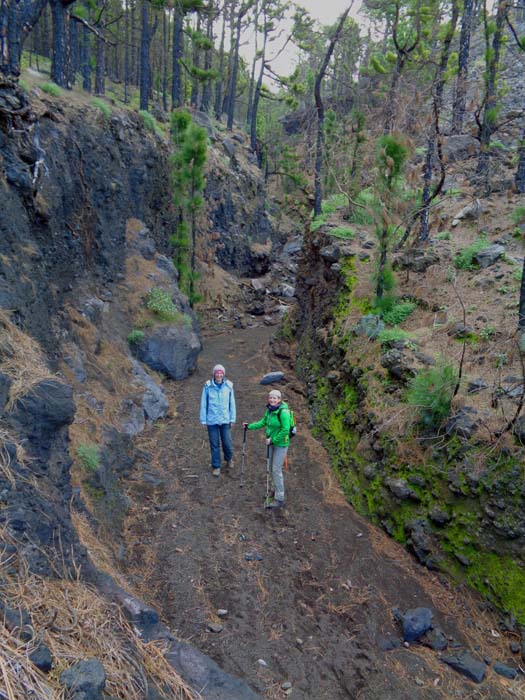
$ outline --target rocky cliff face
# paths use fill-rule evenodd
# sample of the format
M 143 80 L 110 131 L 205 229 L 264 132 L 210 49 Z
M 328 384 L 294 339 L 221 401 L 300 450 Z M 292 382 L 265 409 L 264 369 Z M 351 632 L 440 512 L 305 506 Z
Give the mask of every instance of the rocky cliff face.
M 509 206 L 502 200 L 479 204 L 485 212 L 479 225 L 488 233 L 484 251 L 469 270 L 458 269 L 454 288 L 447 281 L 447 270 L 454 269 L 455 251 L 463 252 L 477 227 L 470 224 L 455 233 L 453 241 L 433 239 L 427 248 L 408 251 L 397 256 L 398 280 L 396 305 L 410 304 L 410 320 L 385 323 L 374 306 L 373 271 L 376 245 L 372 234 L 362 227 L 351 241 L 340 241 L 330 235 L 330 224 L 308 236 L 298 276 L 299 311 L 295 321 L 298 346 L 297 367 L 306 381 L 315 424 L 330 452 L 335 469 L 351 503 L 405 545 L 429 568 L 447 571 L 473 585 L 524 624 L 525 604 L 522 583 L 525 524 L 521 505 L 524 492 L 522 418 L 505 432 L 509 420 L 516 415 L 523 393 L 523 379 L 513 331 L 515 302 L 502 307 L 499 297 L 504 289 L 517 295 L 516 269 L 520 270 L 511 235 L 511 215 L 506 225 L 505 206 L 511 213 L 517 200 Z M 447 416 L 431 425 L 406 396 L 411 380 L 446 362 L 456 369 L 462 361 L 463 379 Z M 463 205 L 460 201 L 440 211 L 442 229 L 446 228 Z M 486 260 L 483 256 L 495 250 L 496 256 Z
M 167 379 L 182 379 L 194 371 L 201 346 L 199 327 L 185 296 L 177 288 L 178 275 L 170 258 L 169 238 L 175 227 L 175 211 L 170 190 L 169 140 L 146 130 L 140 116 L 128 111 L 106 115 L 77 96 L 71 103 L 35 92 L 30 99 L 13 84 L 0 84 L 0 435 L 2 446 L 0 457 L 0 555 L 19 557 L 31 574 L 48 577 L 79 576 L 91 581 L 100 579 L 71 520 L 84 522 L 83 538 L 105 534 L 111 551 L 117 556 L 124 517 L 130 505 L 121 483 L 136 468 L 148 479 L 151 454 L 137 447 L 135 440 L 146 424 L 165 416 L 170 408 L 161 384 Z M 272 227 L 262 211 L 261 180 L 255 169 L 246 171 L 235 160 L 235 173 L 228 175 L 233 159 L 224 159 L 221 145 L 211 150 L 208 189 L 209 208 L 202 222 L 201 252 L 231 269 L 251 273 L 265 257 L 241 242 L 244 236 L 271 246 Z M 253 696 L 212 667 L 214 693 L 227 692 L 236 684 L 238 697 Z M 207 685 L 207 661 L 199 657 L 203 684 Z M 142 620 L 141 605 L 128 602 L 128 607 Z M 192 651 L 184 649 L 187 664 Z M 225 691 L 216 690 L 219 680 Z M 213 223 L 213 236 L 206 221 Z

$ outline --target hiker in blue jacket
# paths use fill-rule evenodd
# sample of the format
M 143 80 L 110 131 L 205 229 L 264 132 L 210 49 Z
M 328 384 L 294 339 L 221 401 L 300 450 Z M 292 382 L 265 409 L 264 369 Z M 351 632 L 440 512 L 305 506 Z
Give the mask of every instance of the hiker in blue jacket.
M 221 442 L 226 468 L 232 467 L 233 449 L 231 434 L 231 427 L 236 419 L 236 410 L 233 383 L 225 378 L 225 367 L 218 363 L 212 370 L 212 379 L 205 382 L 202 393 L 200 408 L 200 422 L 207 427 L 211 451 L 212 475 L 219 478 L 221 471 Z

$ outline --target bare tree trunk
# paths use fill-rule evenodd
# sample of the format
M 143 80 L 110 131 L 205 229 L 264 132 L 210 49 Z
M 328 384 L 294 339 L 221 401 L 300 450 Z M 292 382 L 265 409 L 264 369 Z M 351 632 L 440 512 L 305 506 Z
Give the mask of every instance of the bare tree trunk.
M 95 81 L 95 95 L 105 95 L 105 48 L 106 50 L 105 41 L 101 38 L 97 36 L 96 45 L 96 58 Z
M 452 133 L 458 134 L 462 131 L 465 112 L 470 45 L 474 0 L 464 0 L 464 7 L 461 25 L 461 30 L 459 43 L 458 68 L 453 106 L 452 123 Z
M 482 181 L 485 195 L 490 194 L 490 147 L 491 137 L 494 130 L 497 116 L 497 105 L 498 101 L 497 90 L 497 78 L 499 67 L 506 10 L 506 0 L 498 0 L 496 19 L 496 27 L 493 35 L 491 51 L 487 51 L 488 64 L 486 70 L 484 104 L 481 126 L 479 131 L 480 147 L 480 152 L 478 161 L 477 172 Z M 488 22 L 487 10 L 484 22 Z M 485 32 L 488 38 L 488 30 L 486 26 Z
M 321 95 L 321 86 L 331 57 L 338 40 L 351 7 L 350 5 L 340 17 L 335 31 L 330 41 L 318 73 L 316 77 L 314 91 L 317 115 L 316 153 L 314 179 L 315 184 L 314 199 L 314 216 L 319 216 L 322 211 L 322 171 L 323 149 L 324 115 L 324 107 Z
M 69 41 L 69 4 L 60 0 L 50 0 L 53 31 L 52 55 L 51 78 L 57 85 L 64 88 L 68 88 L 69 60 L 69 52 L 70 48 Z
M 222 92 L 223 82 L 224 60 L 224 46 L 225 40 L 226 18 L 226 2 L 223 8 L 223 15 L 219 53 L 218 79 L 216 84 L 215 103 L 215 116 L 217 120 L 220 120 L 222 115 Z
M 518 149 L 518 163 L 516 172 L 515 177 L 515 183 L 517 191 L 521 194 L 525 194 L 525 130 L 524 128 Z

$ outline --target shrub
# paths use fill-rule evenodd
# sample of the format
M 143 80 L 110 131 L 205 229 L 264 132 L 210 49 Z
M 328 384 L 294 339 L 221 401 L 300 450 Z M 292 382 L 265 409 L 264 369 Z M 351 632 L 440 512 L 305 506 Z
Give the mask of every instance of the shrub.
M 330 235 L 349 240 L 352 240 L 355 236 L 355 232 L 352 228 L 342 226 L 338 226 L 330 230 L 329 233 Z
M 356 206 L 351 205 L 351 212 L 349 218 L 349 222 L 359 225 L 370 225 L 374 223 L 374 218 L 372 212 L 376 204 L 374 194 L 372 190 L 367 187 L 359 192 L 355 198 Z
M 312 220 L 310 224 L 310 231 L 313 232 L 317 231 L 320 228 L 326 223 L 325 218 L 326 217 L 322 214 Z
M 525 223 L 525 206 L 520 206 L 515 209 L 515 210 L 512 215 L 512 219 L 515 225 L 519 226 L 520 225 Z
M 139 110 L 139 115 L 142 117 L 145 128 L 153 132 L 158 133 L 159 128 L 158 127 L 155 117 L 145 110 Z
M 76 451 L 77 458 L 78 458 L 83 469 L 88 472 L 94 472 L 100 467 L 100 456 L 98 446 L 94 444 L 81 443 Z
M 405 331 L 399 328 L 393 328 L 380 331 L 377 337 L 381 345 L 386 345 L 393 344 L 400 341 L 404 341 L 405 343 L 410 340 L 410 335 Z
M 322 201 L 322 213 L 326 215 L 334 213 L 337 209 L 348 206 L 348 199 L 347 194 L 341 193 L 331 195 L 327 200 Z
M 454 266 L 458 269 L 467 270 L 471 270 L 475 269 L 474 258 L 476 254 L 489 247 L 487 240 L 484 236 L 481 236 L 469 246 L 455 256 L 454 261 Z
M 174 321 L 178 320 L 180 315 L 171 298 L 170 293 L 159 287 L 154 287 L 147 293 L 146 304 L 147 309 L 151 311 L 163 321 Z
M 143 331 L 141 330 L 133 329 L 135 330 L 131 331 L 127 337 L 127 340 L 130 345 L 133 345 L 141 343 L 144 339 L 145 335 Z
M 437 234 L 436 237 L 437 240 L 450 240 L 451 236 L 450 232 L 448 231 L 442 231 Z
M 420 422 L 426 427 L 438 427 L 450 413 L 453 396 L 458 377 L 457 369 L 453 365 L 442 362 L 435 366 L 420 371 L 410 382 L 407 397 L 407 402 L 418 410 Z
M 112 112 L 110 105 L 101 98 L 96 97 L 91 99 L 91 104 L 101 112 L 102 112 L 103 116 L 107 119 L 111 116 Z
M 414 310 L 417 306 L 415 302 L 409 301 L 401 301 L 395 297 L 388 295 L 377 301 L 378 312 L 385 323 L 392 326 L 396 326 L 402 323 Z
M 59 86 L 52 82 L 47 82 L 40 85 L 40 89 L 44 92 L 51 95 L 55 97 L 60 97 L 62 94 L 62 90 Z
M 382 316 L 383 320 L 389 325 L 395 326 L 403 323 L 414 310 L 416 306 L 415 302 L 406 301 L 395 305 L 395 306 L 388 311 L 384 312 Z

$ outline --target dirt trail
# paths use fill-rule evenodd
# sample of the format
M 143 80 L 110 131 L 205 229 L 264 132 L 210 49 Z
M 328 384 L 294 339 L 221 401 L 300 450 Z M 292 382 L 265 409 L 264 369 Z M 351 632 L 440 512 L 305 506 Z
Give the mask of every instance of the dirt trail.
M 437 621 L 447 634 L 483 655 L 508 660 L 508 639 L 491 637 L 498 620 L 480 609 L 479 600 L 464 590 L 459 590 L 423 568 L 387 536 L 355 514 L 344 499 L 330 469 L 326 452 L 308 431 L 308 411 L 295 378 L 285 369 L 288 381 L 281 389 L 298 417 L 299 433 L 289 452 L 289 469 L 285 474 L 288 507 L 276 513 L 263 510 L 265 487 L 265 450 L 262 431 L 248 433 L 245 487 L 240 489 L 242 421 L 259 419 L 264 409 L 267 388 L 257 383 L 264 372 L 280 369 L 268 346 L 271 331 L 262 325 L 242 330 L 228 329 L 206 338 L 197 373 L 187 380 L 169 387 L 173 418 L 150 429 L 143 446 L 154 454 L 156 472 L 147 484 L 139 473 L 129 492 L 136 505 L 128 522 L 129 559 L 127 571 L 141 596 L 156 607 L 176 634 L 204 651 L 230 673 L 243 678 L 264 697 L 298 700 L 337 700 L 345 698 L 372 700 L 428 700 L 432 698 L 516 698 L 509 683 L 488 670 L 487 680 L 477 687 L 440 662 L 437 653 L 419 645 L 382 651 L 392 640 L 400 640 L 399 630 L 392 618 L 391 608 L 433 607 Z M 239 420 L 234 431 L 235 463 L 230 473 L 212 478 L 206 430 L 198 424 L 198 408 L 202 386 L 213 364 L 222 362 L 235 385 Z M 210 622 L 222 626 L 221 632 L 209 631 Z M 248 561 L 245 555 L 260 554 L 261 560 Z M 218 608 L 229 611 L 223 619 L 217 616 Z M 291 692 L 281 687 L 289 681 Z

